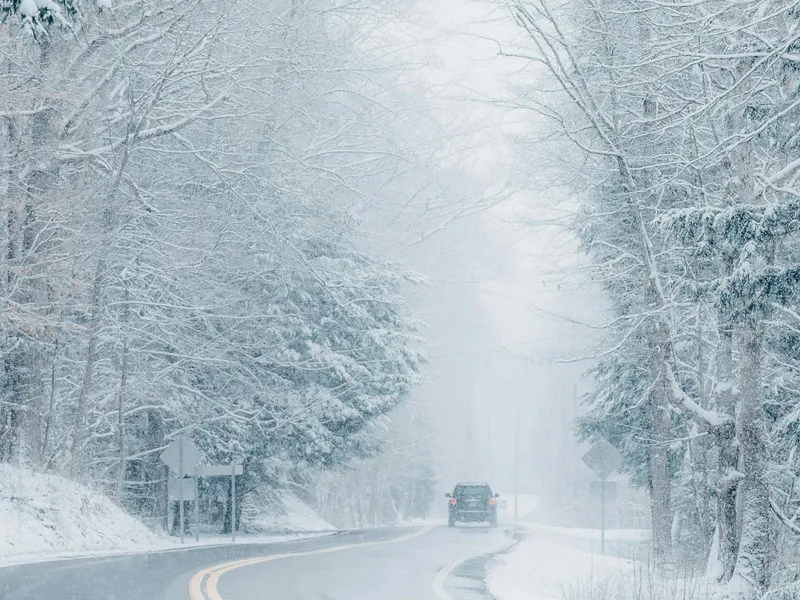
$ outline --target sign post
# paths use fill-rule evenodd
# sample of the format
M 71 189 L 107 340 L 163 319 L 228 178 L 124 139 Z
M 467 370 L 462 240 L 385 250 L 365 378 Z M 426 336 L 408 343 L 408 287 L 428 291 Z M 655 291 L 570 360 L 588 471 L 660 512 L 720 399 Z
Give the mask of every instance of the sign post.
M 519 465 L 520 461 L 519 454 L 519 425 L 520 417 L 519 410 L 516 411 L 515 428 L 514 471 L 514 514 L 513 518 L 516 525 L 518 518 L 518 509 L 519 487 Z
M 194 474 L 195 497 L 194 508 L 195 538 L 195 542 L 199 542 L 199 490 L 198 467 L 195 465 Z
M 605 555 L 605 486 L 606 480 L 603 478 L 601 478 L 601 542 L 601 555 Z
M 243 465 L 234 463 L 229 465 L 201 465 L 196 467 L 195 472 L 197 478 L 202 477 L 231 477 L 231 503 L 232 525 L 232 542 L 235 543 L 236 535 L 236 522 L 235 518 L 236 514 L 236 500 L 235 496 L 236 490 L 235 476 L 243 474 Z M 196 516 L 196 520 L 199 524 L 199 517 Z
M 184 501 L 192 499 L 190 497 L 194 491 L 195 511 L 197 511 L 196 479 L 192 482 L 191 476 L 196 470 L 197 466 L 203 458 L 203 454 L 190 439 L 183 435 L 179 435 L 160 455 L 160 459 L 169 467 L 172 472 L 177 474 L 177 500 L 179 504 L 179 521 L 180 541 L 184 544 L 184 525 L 185 521 L 184 508 Z M 194 484 L 187 495 L 184 481 L 189 477 L 189 482 Z
M 231 476 L 231 484 L 232 542 L 236 541 L 236 475 L 243 475 L 243 465 L 234 463 L 227 465 L 199 465 L 204 457 L 202 453 L 189 438 L 180 435 L 161 453 L 160 458 L 170 469 L 172 477 L 168 480 L 168 501 L 179 501 L 179 518 L 180 540 L 184 544 L 185 501 L 194 501 L 195 540 L 199 542 L 199 477 Z
M 183 492 L 184 488 L 182 480 L 179 484 L 179 525 L 180 541 L 182 545 L 184 542 L 184 525 L 185 521 L 184 510 L 184 496 Z M 178 467 L 179 478 L 183 478 L 184 454 L 184 449 L 183 436 L 179 437 L 178 452 L 179 457 L 178 461 L 179 469 Z
M 593 445 L 584 455 L 582 458 L 585 464 L 591 468 L 600 479 L 599 485 L 600 491 L 601 517 L 601 554 L 605 555 L 605 519 L 606 489 L 608 485 L 614 482 L 606 482 L 607 478 L 621 466 L 622 459 L 618 451 L 607 440 L 600 440 Z
M 236 465 L 232 463 L 230 472 L 231 474 L 231 514 L 232 542 L 235 543 L 236 539 Z

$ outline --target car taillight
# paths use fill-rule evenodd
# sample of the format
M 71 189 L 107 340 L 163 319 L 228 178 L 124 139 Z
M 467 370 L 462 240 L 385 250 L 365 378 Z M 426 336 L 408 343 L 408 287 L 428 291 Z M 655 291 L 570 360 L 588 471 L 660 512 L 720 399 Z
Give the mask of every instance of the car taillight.
M 450 503 L 451 505 L 455 505 L 456 504 L 456 500 L 455 498 L 451 498 Z
M 489 500 L 489 504 L 494 505 L 496 502 L 497 501 L 493 498 L 490 498 Z

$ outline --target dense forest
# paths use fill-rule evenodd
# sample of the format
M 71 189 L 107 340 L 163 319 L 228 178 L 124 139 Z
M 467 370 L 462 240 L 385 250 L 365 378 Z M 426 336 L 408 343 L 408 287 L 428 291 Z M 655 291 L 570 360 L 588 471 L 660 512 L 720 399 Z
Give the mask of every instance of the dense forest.
M 430 407 L 412 395 L 426 363 L 409 298 L 427 279 L 387 254 L 380 224 L 391 224 L 419 241 L 506 198 L 476 191 L 459 164 L 459 134 L 436 121 L 430 86 L 422 83 L 427 57 L 413 25 L 419 7 L 403 0 L 127 0 L 0 0 L 0 461 L 70 476 L 101 488 L 139 517 L 162 525 L 166 515 L 166 469 L 157 456 L 179 434 L 191 437 L 211 462 L 244 462 L 242 495 L 260 485 L 299 490 L 329 518 L 344 525 L 384 524 L 426 514 L 436 488 Z M 593 324 L 591 383 L 574 429 L 582 441 L 608 440 L 620 451 L 629 481 L 650 493 L 653 561 L 667 573 L 704 571 L 734 597 L 794 594 L 800 505 L 798 437 L 800 418 L 800 157 L 800 3 L 792 0 L 489 0 L 516 38 L 496 42 L 499 63 L 511 64 L 508 86 L 480 99 L 513 115 L 516 158 L 508 180 L 523 196 L 548 195 L 547 226 L 565 230 L 579 252 L 577 280 L 602 293 Z
M 603 328 L 605 347 L 593 368 L 594 390 L 585 397 L 586 413 L 576 426 L 583 439 L 607 438 L 622 452 L 629 477 L 651 493 L 654 556 L 659 564 L 708 564 L 708 572 L 734 595 L 760 595 L 770 590 L 793 596 L 800 511 L 798 445 L 800 290 L 800 208 L 798 138 L 800 111 L 800 4 L 784 0 L 701 0 L 689 2 L 616 0 L 563 2 L 510 0 L 505 3 L 518 27 L 524 70 L 517 79 L 512 105 L 540 126 L 520 147 L 522 160 L 540 154 L 543 143 L 555 157 L 545 175 L 567 189 L 569 200 L 561 205 L 571 216 L 561 220 L 579 240 L 584 258 L 582 274 L 601 285 L 612 310 Z
M 434 207 L 438 193 L 430 167 L 435 127 L 420 110 L 416 89 L 402 78 L 415 67 L 409 59 L 392 55 L 402 3 L 280 0 L 243 2 L 169 1 L 5 0 L 0 4 L 0 151 L 2 332 L 0 336 L 0 460 L 62 474 L 100 486 L 135 514 L 154 523 L 164 523 L 166 470 L 158 455 L 179 433 L 191 437 L 211 462 L 242 461 L 246 466 L 240 494 L 262 483 L 278 488 L 307 482 L 312 473 L 372 457 L 385 445 L 380 421 L 409 395 L 424 362 L 405 295 L 424 278 L 374 252 L 364 234 L 364 216 L 376 207 L 425 202 Z

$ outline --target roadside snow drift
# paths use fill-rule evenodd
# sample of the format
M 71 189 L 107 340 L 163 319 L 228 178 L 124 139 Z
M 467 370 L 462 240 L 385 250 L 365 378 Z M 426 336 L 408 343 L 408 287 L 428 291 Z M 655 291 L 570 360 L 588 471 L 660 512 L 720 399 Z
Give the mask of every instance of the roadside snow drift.
M 267 486 L 260 486 L 255 491 L 247 494 L 243 505 L 241 527 L 244 533 L 250 534 L 333 531 L 337 528 L 327 522 L 315 511 L 294 494 L 290 492 L 270 490 Z
M 566 597 L 593 597 L 576 591 L 585 586 L 591 587 L 601 582 L 606 586 L 609 581 L 633 574 L 634 563 L 628 560 L 598 555 L 573 545 L 542 540 L 541 531 L 534 528 L 529 529 L 530 535 L 506 553 L 499 556 L 488 573 L 487 584 L 490 594 L 498 600 L 561 600 Z M 581 535 L 576 535 L 574 539 L 580 539 Z
M 58 476 L 35 473 L 0 463 L 0 559 L 5 560 L 37 555 L 49 555 L 159 546 L 170 545 L 167 540 L 151 531 L 116 505 L 108 498 L 73 481 Z

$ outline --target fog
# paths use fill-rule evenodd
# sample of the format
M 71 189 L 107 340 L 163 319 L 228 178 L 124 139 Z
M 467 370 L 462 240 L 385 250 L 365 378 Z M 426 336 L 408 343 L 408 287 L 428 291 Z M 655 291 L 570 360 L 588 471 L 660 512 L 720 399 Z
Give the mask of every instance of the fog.
M 472 558 L 528 536 L 495 574 L 525 589 L 585 600 L 596 590 L 533 579 L 525 564 L 588 566 L 593 577 L 595 528 L 615 527 L 620 543 L 648 549 L 648 584 L 676 574 L 703 575 L 711 596 L 738 600 L 795 595 L 800 517 L 800 351 L 800 170 L 797 1 L 516 0 L 1 0 L 0 22 L 0 553 L 39 558 L 49 552 L 157 548 L 202 535 L 249 536 L 339 532 L 353 544 L 305 540 L 302 565 L 281 583 L 309 585 L 307 597 L 375 597 L 376 573 L 391 572 L 397 598 L 445 597 L 448 574 L 464 562 L 457 542 L 468 539 Z M 214 561 L 189 552 L 148 582 L 152 598 L 177 583 L 173 574 L 194 572 L 191 597 L 215 597 L 227 550 L 213 550 Z M 316 557 L 363 545 L 396 544 L 383 558 L 363 552 L 354 566 Z M 0 595 L 7 596 L 28 578 L 32 598 L 40 579 L 22 571 L 0 578 Z M 327 594 L 328 581 L 316 571 L 362 584 L 362 594 Z M 250 547 L 230 569 L 279 559 Z M 590 548 L 556 548 L 542 533 L 587 541 Z M 259 577 L 227 577 L 249 597 L 259 592 Z M 603 565 L 639 573 L 627 556 Z M 124 575 L 141 581 L 147 558 Z M 57 573 L 42 580 L 51 593 L 61 587 Z M 454 530 L 464 521 L 489 525 Z M 416 577 L 398 576 L 411 564 Z
M 515 491 L 539 504 L 535 512 L 524 516 L 539 522 L 598 527 L 598 499 L 589 496 L 589 481 L 596 478 L 580 459 L 589 446 L 577 443 L 572 423 L 580 411 L 580 399 L 593 383 L 585 375 L 598 344 L 593 326 L 605 318 L 602 295 L 582 271 L 576 244 L 559 219 L 568 201 L 562 188 L 544 185 L 538 193 L 521 180 L 515 140 L 523 121 L 531 118 L 485 100 L 509 95 L 508 75 L 520 65 L 499 54 L 499 47 L 516 45 L 519 33 L 495 3 L 446 1 L 426 4 L 425 16 L 421 19 L 428 55 L 421 75 L 435 91 L 433 104 L 440 117 L 459 134 L 454 161 L 469 171 L 476 194 L 492 198 L 485 208 L 467 211 L 431 236 L 417 242 L 418 224 L 412 219 L 407 230 L 392 226 L 384 231 L 391 243 L 385 251 L 430 277 L 429 286 L 413 295 L 414 312 L 425 322 L 423 347 L 430 361 L 423 381 L 411 399 L 428 407 L 433 420 L 438 499 L 458 481 L 486 481 L 503 492 L 512 516 Z M 647 522 L 642 497 L 619 480 L 620 506 L 610 508 L 611 523 L 639 527 Z M 445 514 L 445 502 L 436 499 L 431 511 L 440 517 Z M 535 161 L 522 167 L 535 173 Z

